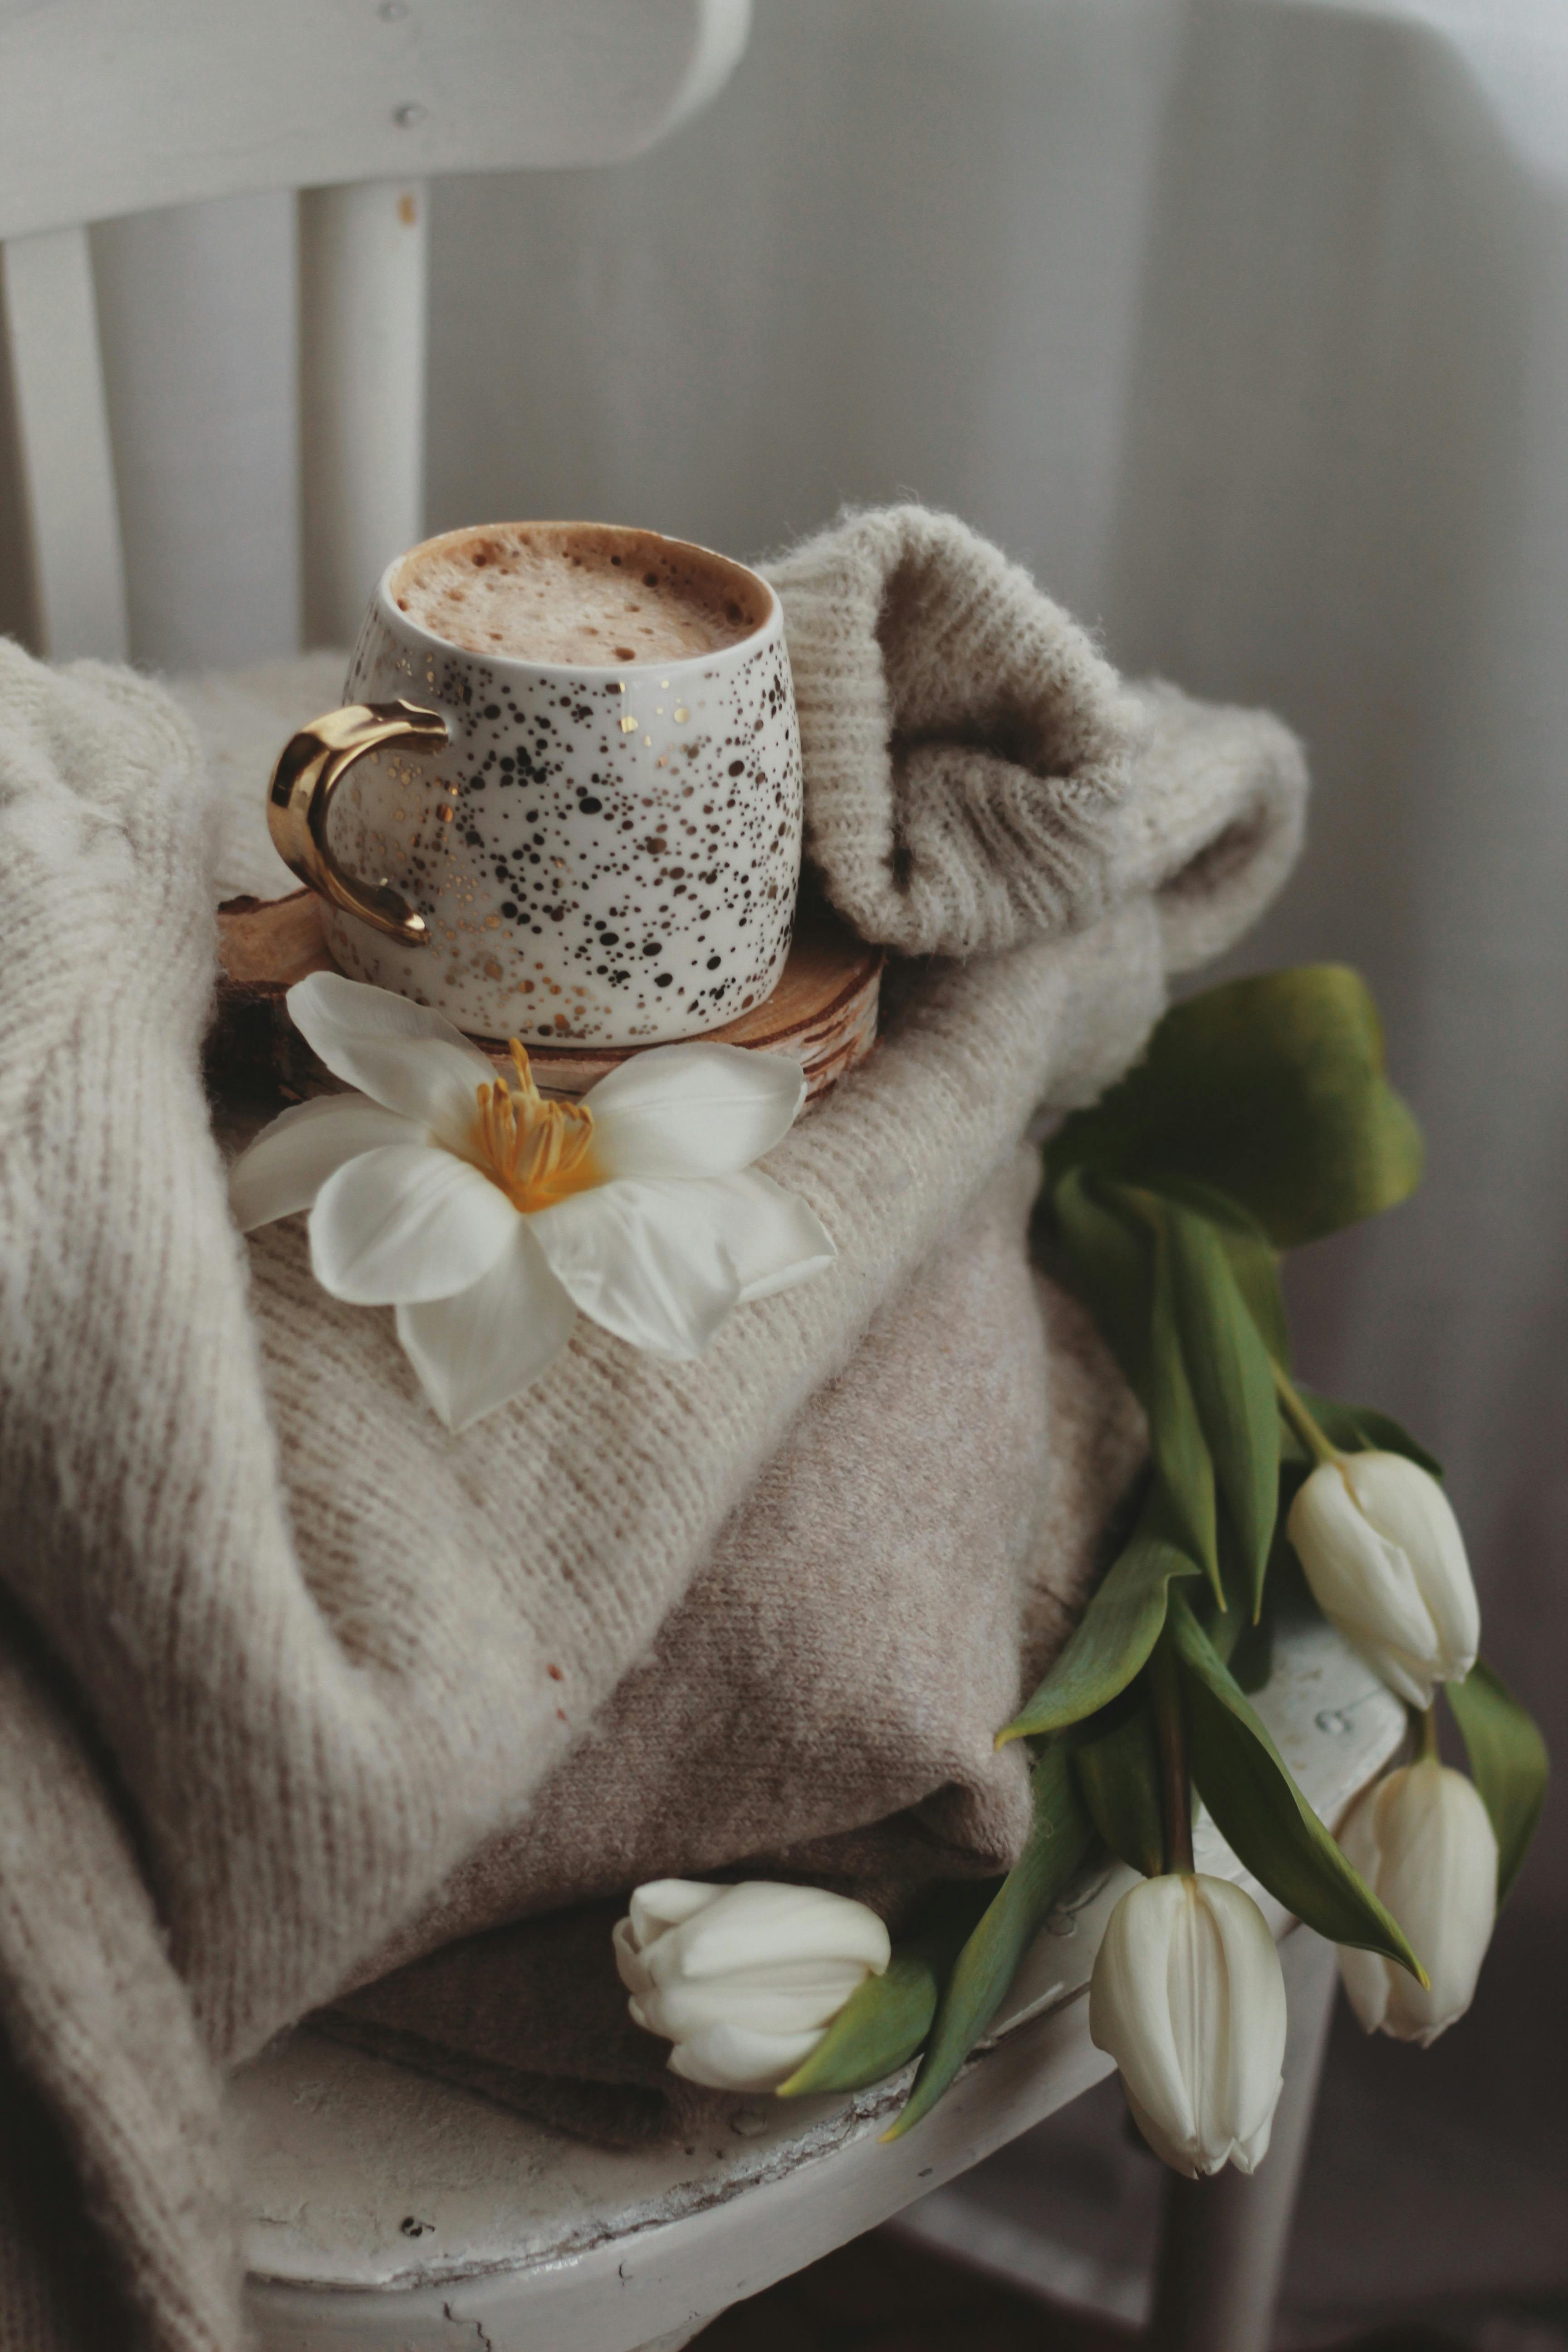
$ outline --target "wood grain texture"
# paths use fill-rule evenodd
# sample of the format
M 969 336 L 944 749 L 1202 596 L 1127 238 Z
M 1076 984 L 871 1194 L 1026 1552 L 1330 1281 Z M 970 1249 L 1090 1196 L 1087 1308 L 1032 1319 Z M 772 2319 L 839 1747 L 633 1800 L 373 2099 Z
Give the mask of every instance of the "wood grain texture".
M 279 900 L 234 899 L 218 909 L 220 976 L 216 1020 L 207 1044 L 208 1087 L 219 1101 L 252 1107 L 295 1100 L 336 1087 L 287 1016 L 286 991 L 310 972 L 336 969 L 324 940 L 320 898 L 304 889 Z M 769 999 L 735 1021 L 706 1034 L 720 1041 L 787 1055 L 800 1061 L 807 1076 L 808 1099 L 816 1099 L 869 1053 L 876 1038 L 882 958 L 819 907 L 804 906 L 782 981 Z M 578 1096 L 642 1048 L 531 1047 L 530 1059 L 542 1090 L 560 1096 Z M 505 1040 L 475 1040 L 500 1066 L 510 1067 Z

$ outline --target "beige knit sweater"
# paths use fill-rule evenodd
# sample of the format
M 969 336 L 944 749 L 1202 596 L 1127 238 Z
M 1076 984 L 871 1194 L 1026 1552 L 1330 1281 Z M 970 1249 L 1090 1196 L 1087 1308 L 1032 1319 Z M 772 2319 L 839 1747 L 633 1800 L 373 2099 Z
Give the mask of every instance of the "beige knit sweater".
M 872 1320 L 979 1198 L 1039 1105 L 1086 1102 L 1132 1059 L 1163 1003 L 1166 970 L 1226 944 L 1271 890 L 1298 837 L 1303 778 L 1293 744 L 1273 722 L 1134 696 L 1120 754 L 1105 713 L 1119 695 L 1101 660 L 1017 573 L 977 644 L 956 629 L 997 561 L 953 523 L 910 520 L 875 527 L 927 551 L 918 596 L 859 594 L 861 671 L 881 652 L 890 735 L 865 741 L 891 823 L 834 816 L 849 751 L 807 751 L 813 839 L 830 886 L 875 936 L 892 937 L 918 870 L 949 950 L 1015 924 L 1011 950 L 902 971 L 880 1050 L 785 1141 L 769 1166 L 822 1214 L 841 1253 L 829 1276 L 739 1314 L 704 1360 L 674 1367 L 637 1355 L 584 1321 L 568 1353 L 519 1404 L 454 1441 L 431 1420 L 384 1316 L 338 1306 L 314 1286 L 296 1226 L 237 1241 L 196 1072 L 214 969 L 208 775 L 191 720 L 153 684 L 89 664 L 55 674 L 0 645 L 0 896 L 7 948 L 0 1019 L 0 2032 L 32 2106 L 0 2098 L 0 2346 L 130 2342 L 231 2352 L 240 2337 L 221 2122 L 221 2071 L 349 1980 L 542 1786 L 676 1609 L 717 1535 L 814 1392 L 847 1365 Z M 976 776 L 988 706 L 939 691 L 951 619 L 963 656 L 1033 675 L 1026 649 L 1054 646 L 1048 731 L 996 731 L 994 765 Z M 922 731 L 921 775 L 967 812 L 952 854 L 909 817 L 889 740 Z M 57 2162 L 93 2221 L 83 2252 L 43 2235 L 33 2209 Z M 804 718 L 831 707 L 788 564 L 780 567 Z M 864 575 L 865 517 L 842 534 L 845 577 Z M 809 551 L 812 599 L 831 604 L 831 548 Z M 991 839 L 998 888 L 970 890 Z M 986 833 L 993 785 L 1010 822 Z

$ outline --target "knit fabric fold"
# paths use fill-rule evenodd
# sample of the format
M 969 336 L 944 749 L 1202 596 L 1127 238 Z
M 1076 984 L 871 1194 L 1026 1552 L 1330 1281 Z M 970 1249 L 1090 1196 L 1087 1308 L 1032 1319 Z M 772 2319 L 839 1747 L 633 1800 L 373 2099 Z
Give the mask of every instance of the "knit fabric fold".
M 767 1165 L 824 1218 L 840 1257 L 818 1282 L 742 1310 L 698 1363 L 655 1362 L 585 1322 L 552 1370 L 516 1403 L 455 1440 L 432 1418 L 384 1313 L 340 1306 L 314 1285 L 298 1220 L 239 1243 L 196 1069 L 215 971 L 209 766 L 187 718 L 155 685 L 89 664 L 56 673 L 0 645 L 0 1677 L 19 1699 L 0 1719 L 0 2060 L 46 2107 L 121 2306 L 111 2330 L 70 2320 L 72 2244 L 20 2246 L 26 2189 L 0 2137 L 0 2347 L 56 2336 L 173 2352 L 237 2352 L 239 2263 L 216 2088 L 221 2073 L 407 1941 L 477 1924 L 473 1904 L 430 1925 L 476 1856 L 500 1854 L 558 1780 L 712 1568 L 745 1575 L 745 1506 L 833 1384 L 896 1322 L 1005 1179 L 1037 1109 L 1087 1103 L 1129 1066 L 1160 1012 L 1172 954 L 1218 951 L 1273 884 L 1301 786 L 1273 723 L 1226 718 L 1217 782 L 1191 706 L 1171 760 L 1183 782 L 1163 813 L 1160 773 L 1135 748 L 1138 701 L 1054 606 L 1019 636 L 1003 609 L 1022 581 L 993 551 L 976 561 L 992 585 L 954 613 L 942 551 L 960 526 L 904 519 L 876 543 L 911 551 L 880 735 L 868 697 L 841 740 L 824 541 L 784 593 L 813 804 L 814 855 L 863 889 L 868 935 L 966 958 L 895 969 L 879 1050 L 795 1129 Z M 192 696 L 253 816 L 223 831 L 224 881 L 265 866 L 260 794 L 278 740 L 330 698 L 317 658 Z M 916 931 L 885 925 L 914 895 L 895 877 L 879 777 L 918 774 L 942 797 L 950 725 L 985 782 L 910 843 L 958 841 L 963 874 L 925 887 Z M 1047 1589 L 1016 1526 L 993 1569 L 1016 1642 L 1002 1679 L 1017 1683 Z M 573 1891 L 523 1840 L 511 1885 L 484 1880 L 489 1920 Z M 849 1817 L 811 1816 L 797 1842 L 876 1830 L 879 1787 L 866 1784 Z M 915 684 L 927 638 L 969 701 Z M 1029 1282 L 1017 1222 L 989 1277 Z M 852 1660 L 858 1586 L 848 1562 L 845 1655 Z M 1047 783 L 1049 820 L 1004 772 Z M 646 1820 L 625 1853 L 636 1871 L 655 1850 Z M 1009 814 L 993 828 L 984 793 L 999 777 Z M 755 1787 L 746 1838 L 769 1844 Z M 995 1852 L 1011 1838 L 1003 1778 Z M 988 665 L 1012 682 L 987 702 Z
M 851 513 L 765 568 L 784 605 L 803 744 L 807 849 L 836 907 L 861 935 L 909 955 L 972 956 L 1078 928 L 1141 889 L 1157 894 L 1171 970 L 1206 961 L 1252 923 L 1282 885 L 1300 848 L 1307 779 L 1300 744 L 1270 714 L 1201 704 L 1162 680 L 1130 684 L 1120 677 L 1085 630 L 997 549 L 952 516 L 907 506 Z
M 860 934 L 908 954 L 970 955 L 1089 923 L 1114 896 L 1118 823 L 1128 792 L 1138 713 L 1121 681 L 1080 625 L 995 548 L 952 516 L 910 505 L 851 514 L 765 568 L 784 604 L 805 762 L 806 844 L 834 904 Z

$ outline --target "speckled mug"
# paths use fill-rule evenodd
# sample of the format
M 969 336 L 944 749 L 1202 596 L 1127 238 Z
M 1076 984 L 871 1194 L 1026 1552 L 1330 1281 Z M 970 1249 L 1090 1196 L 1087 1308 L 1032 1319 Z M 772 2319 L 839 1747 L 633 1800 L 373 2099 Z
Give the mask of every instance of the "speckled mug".
M 734 644 L 680 659 L 595 667 L 477 655 L 431 634 L 399 611 L 394 588 L 405 555 L 379 582 L 349 667 L 344 705 L 292 738 L 268 790 L 271 837 L 292 871 L 327 900 L 329 946 L 342 971 L 439 1010 L 470 1034 L 542 1043 L 634 1047 L 721 1027 L 769 996 L 788 954 L 801 857 L 802 782 L 798 732 L 779 600 L 761 576 L 712 552 L 663 541 L 670 553 L 717 569 L 754 628 Z M 626 530 L 628 550 L 658 535 Z

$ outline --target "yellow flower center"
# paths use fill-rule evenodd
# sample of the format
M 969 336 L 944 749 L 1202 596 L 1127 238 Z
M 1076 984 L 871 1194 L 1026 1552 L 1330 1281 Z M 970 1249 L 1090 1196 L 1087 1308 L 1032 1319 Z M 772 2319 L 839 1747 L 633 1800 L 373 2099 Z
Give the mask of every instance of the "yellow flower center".
M 476 1163 L 504 1192 L 521 1213 L 530 1213 L 605 1181 L 592 1153 L 593 1115 L 584 1106 L 544 1100 L 532 1078 L 528 1054 L 515 1037 L 509 1045 L 518 1080 L 515 1087 L 505 1078 L 477 1087 L 479 1110 L 473 1146 Z

